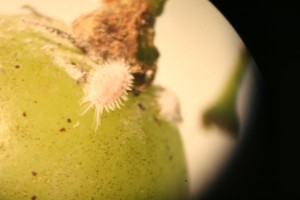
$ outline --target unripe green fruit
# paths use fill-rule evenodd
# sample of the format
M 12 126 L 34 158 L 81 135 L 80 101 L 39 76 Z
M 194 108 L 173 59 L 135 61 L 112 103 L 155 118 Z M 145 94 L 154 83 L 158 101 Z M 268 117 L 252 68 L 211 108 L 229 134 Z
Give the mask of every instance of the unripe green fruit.
M 103 112 L 99 126 L 95 132 L 94 108 L 83 114 L 80 101 L 84 94 L 82 83 L 69 75 L 63 62 L 58 62 L 56 55 L 79 65 L 83 68 L 89 68 L 89 62 L 84 61 L 85 55 L 66 41 L 45 31 L 37 30 L 21 22 L 21 18 L 17 16 L 1 16 L 0 31 L 0 200 L 7 200 L 54 199 L 52 200 L 89 199 L 186 199 L 188 192 L 186 178 L 187 178 L 184 153 L 179 133 L 176 127 L 159 115 L 160 108 L 157 99 L 157 92 L 161 89 L 151 86 L 138 96 L 129 93 L 129 99 L 121 108 L 109 113 Z

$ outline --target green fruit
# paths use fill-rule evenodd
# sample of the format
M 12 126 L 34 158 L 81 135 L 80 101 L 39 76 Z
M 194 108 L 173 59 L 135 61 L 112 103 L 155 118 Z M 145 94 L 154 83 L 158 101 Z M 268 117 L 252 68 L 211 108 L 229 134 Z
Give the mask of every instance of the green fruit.
M 1 16 L 0 29 L 0 175 L 0 200 L 9 200 L 52 199 L 54 200 L 86 199 L 183 199 L 187 198 L 186 165 L 180 136 L 176 126 L 166 120 L 159 114 L 160 108 L 157 102 L 157 92 L 161 89 L 152 86 L 138 96 L 129 93 L 129 100 L 125 102 L 122 108 L 109 113 L 103 112 L 100 125 L 95 132 L 94 108 L 84 114 L 80 101 L 84 94 L 81 79 L 75 80 L 75 75 L 68 71 L 66 66 L 75 63 L 81 68 L 89 68 L 90 61 L 82 53 L 66 41 L 46 31 L 38 30 L 22 22 L 20 16 Z

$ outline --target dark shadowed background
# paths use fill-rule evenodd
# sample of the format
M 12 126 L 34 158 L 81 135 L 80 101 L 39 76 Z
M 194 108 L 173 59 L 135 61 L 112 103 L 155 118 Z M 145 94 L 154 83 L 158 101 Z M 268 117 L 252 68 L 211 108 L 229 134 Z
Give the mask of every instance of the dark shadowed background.
M 279 53 L 278 49 L 282 49 L 288 51 L 286 47 L 286 42 L 293 44 L 294 40 L 287 38 L 281 38 L 287 33 L 288 36 L 296 35 L 292 29 L 296 22 L 290 20 L 299 19 L 299 12 L 298 8 L 286 2 L 277 2 L 259 1 L 255 0 L 251 1 L 240 1 L 210 0 L 220 11 L 235 29 L 256 61 L 260 75 L 256 80 L 256 90 L 257 94 L 256 103 L 254 107 L 260 111 L 250 120 L 247 132 L 247 137 L 241 143 L 239 149 L 235 154 L 233 159 L 224 171 L 222 175 L 212 188 L 198 198 L 200 199 L 288 199 L 287 196 L 281 196 L 283 189 L 283 181 L 281 177 L 283 169 L 283 164 L 281 159 L 283 154 L 279 150 L 281 146 L 280 142 L 274 140 L 279 139 L 278 131 L 282 131 L 281 122 L 287 121 L 285 115 L 289 109 L 283 106 L 279 106 L 276 102 L 283 103 L 283 95 L 276 91 L 283 90 L 281 80 L 282 75 L 281 71 L 285 66 L 282 62 L 283 54 Z M 284 195 L 290 194 L 288 190 Z M 296 63 L 292 61 L 292 65 Z

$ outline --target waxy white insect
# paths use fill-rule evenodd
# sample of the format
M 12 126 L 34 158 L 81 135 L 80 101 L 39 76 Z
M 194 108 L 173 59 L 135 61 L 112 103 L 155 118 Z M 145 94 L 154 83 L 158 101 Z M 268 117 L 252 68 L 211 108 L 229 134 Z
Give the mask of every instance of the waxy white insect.
M 120 59 L 120 60 L 107 61 L 91 71 L 89 74 L 87 81 L 84 88 L 84 96 L 81 101 L 81 104 L 88 104 L 83 113 L 84 114 L 89 110 L 95 106 L 95 112 L 96 130 L 100 123 L 100 119 L 104 109 L 106 112 L 114 111 L 116 107 L 120 109 L 120 105 L 123 105 L 122 101 L 126 101 L 128 99 L 127 95 L 129 94 L 126 92 L 131 90 L 133 85 L 133 80 L 134 78 L 130 72 L 129 66 L 124 60 Z

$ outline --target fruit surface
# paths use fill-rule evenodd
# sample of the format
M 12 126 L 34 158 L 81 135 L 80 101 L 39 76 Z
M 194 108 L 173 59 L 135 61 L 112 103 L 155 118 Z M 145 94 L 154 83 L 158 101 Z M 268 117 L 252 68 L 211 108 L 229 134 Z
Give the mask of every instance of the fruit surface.
M 87 113 L 82 114 L 84 107 L 79 103 L 83 96 L 83 79 L 76 79 L 76 73 L 71 71 L 69 65 L 75 65 L 83 69 L 88 69 L 90 61 L 77 49 L 68 42 L 46 31 L 38 30 L 23 23 L 20 16 L 1 16 L 0 27 L 0 173 L 0 200 L 61 199 L 67 200 L 72 199 L 183 199 L 187 198 L 187 187 L 185 159 L 180 136 L 176 127 L 159 115 L 160 108 L 156 102 L 158 88 L 154 86 L 149 87 L 146 91 L 137 96 L 129 93 L 129 99 L 121 108 L 109 113 L 103 112 L 100 126 L 95 130 L 94 109 L 90 109 Z

